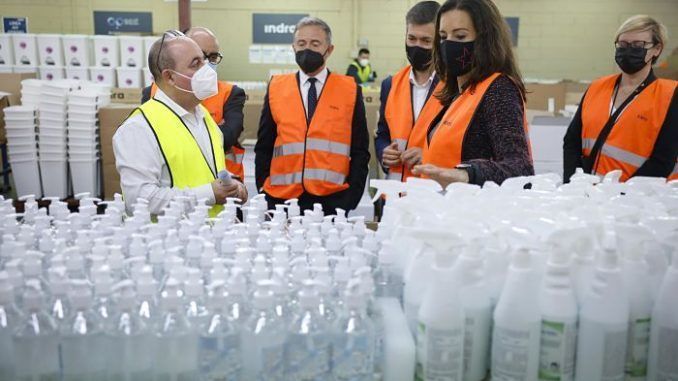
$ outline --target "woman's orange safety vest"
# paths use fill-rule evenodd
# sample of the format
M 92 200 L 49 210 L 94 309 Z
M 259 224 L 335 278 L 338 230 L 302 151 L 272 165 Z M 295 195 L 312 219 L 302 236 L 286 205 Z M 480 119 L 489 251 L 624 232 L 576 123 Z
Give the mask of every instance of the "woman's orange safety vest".
M 278 199 L 289 199 L 298 197 L 305 192 L 318 196 L 326 196 L 346 189 L 350 186 L 346 182 L 349 171 L 352 125 L 357 93 L 357 85 L 352 77 L 330 73 L 320 95 L 316 109 L 310 123 L 307 120 L 296 73 L 273 76 L 269 85 L 268 95 L 271 114 L 277 126 L 277 137 L 275 141 L 269 176 L 265 181 L 264 192 Z
M 443 107 L 436 97 L 432 95 L 427 100 L 415 123 L 413 114 L 412 95 L 410 76 L 411 66 L 407 66 L 392 77 L 392 86 L 388 95 L 385 108 L 385 117 L 389 130 L 391 141 L 398 143 L 398 150 L 402 152 L 411 147 L 424 148 L 428 125 L 436 117 Z M 390 167 L 387 179 L 405 181 L 409 177 L 414 176 L 408 166 L 398 166 Z M 433 94 L 437 94 L 445 85 L 440 81 L 434 90 Z
M 215 122 L 219 125 L 223 122 L 223 108 L 229 97 L 233 89 L 233 85 L 224 81 L 218 81 L 218 93 L 215 95 L 202 101 L 202 105 L 208 110 Z M 232 174 L 244 181 L 244 170 L 243 161 L 245 150 L 238 144 L 229 149 L 225 154 L 225 165 L 227 170 Z M 157 86 L 153 82 L 151 89 L 151 98 L 156 94 Z
M 467 130 L 486 92 L 494 81 L 502 74 L 500 73 L 494 73 L 483 81 L 477 84 L 474 90 L 466 89 L 456 98 L 445 113 L 432 137 L 429 143 L 424 145 L 424 149 L 422 162 L 444 168 L 453 168 L 462 162 L 462 150 L 464 138 Z M 527 120 L 525 116 L 523 122 L 525 133 L 527 139 Z
M 645 162 L 651 156 L 657 138 L 665 119 L 678 82 L 664 79 L 657 79 L 644 89 L 631 101 L 618 118 L 606 141 L 601 148 L 597 159 L 593 166 L 592 172 L 598 175 L 604 175 L 609 172 L 618 169 L 622 170 L 621 182 L 628 180 Z M 587 91 L 581 107 L 582 111 L 582 152 L 584 157 L 588 157 L 598 137 L 610 117 L 610 106 L 618 79 L 620 75 L 616 74 L 601 78 L 593 82 Z M 675 167 L 673 173 L 669 178 L 678 178 L 678 174 Z

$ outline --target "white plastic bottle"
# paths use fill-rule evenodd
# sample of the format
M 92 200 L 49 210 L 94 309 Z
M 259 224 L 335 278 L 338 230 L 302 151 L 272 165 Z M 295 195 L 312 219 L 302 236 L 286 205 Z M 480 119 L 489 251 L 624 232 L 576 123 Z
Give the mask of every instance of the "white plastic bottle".
M 108 344 L 104 334 L 104 328 L 100 318 L 93 307 L 93 298 L 89 283 L 85 280 L 72 280 L 69 292 L 69 300 L 72 310 L 70 316 L 62 322 L 60 327 L 61 341 L 60 353 L 61 357 L 63 374 L 62 381 L 75 381 L 90 380 L 97 381 L 106 379 L 106 369 Z
M 136 293 L 134 289 L 134 283 L 130 280 L 123 280 L 115 285 L 113 291 L 118 295 L 116 313 L 112 318 L 106 330 L 109 346 L 108 353 L 112 354 L 108 358 L 108 381 L 141 381 L 152 380 L 152 374 L 155 345 L 155 340 L 152 330 L 147 321 L 137 314 L 136 303 Z
M 271 281 L 262 281 L 257 284 L 253 297 L 253 311 L 244 325 L 242 336 L 242 342 L 244 366 L 243 379 L 248 380 L 257 380 L 264 379 L 281 381 L 285 380 L 284 359 L 284 347 L 286 336 L 286 330 L 284 324 L 277 316 L 275 312 L 275 299 L 272 289 L 273 285 Z
M 6 272 L 0 272 L 0 380 L 14 380 L 14 348 L 12 338 L 13 330 L 18 327 L 21 320 L 20 313 L 15 305 L 13 289 Z
M 464 310 L 459 292 L 459 282 L 454 276 L 453 267 L 456 259 L 456 255 L 437 253 L 433 268 L 432 280 L 427 289 L 422 302 L 418 317 L 418 329 L 416 338 L 417 352 L 417 362 L 415 380 L 419 381 L 432 380 L 456 380 L 461 381 L 463 376 L 464 341 L 465 323 Z
M 626 293 L 629 297 L 630 315 L 625 371 L 628 380 L 639 381 L 645 381 L 647 373 L 647 361 L 650 337 L 651 319 L 653 304 L 653 297 L 652 284 L 649 277 L 649 268 L 644 258 L 644 252 L 641 247 L 632 246 L 624 253 L 622 261 L 622 272 Z
M 595 272 L 591 288 L 583 299 L 580 310 L 579 333 L 577 347 L 576 380 L 591 380 L 622 381 L 624 377 L 624 371 L 630 310 L 628 298 L 626 294 L 614 244 L 608 237 L 604 243 L 605 251 Z
M 547 263 L 546 272 L 542 280 L 542 286 L 540 287 L 539 302 L 541 317 L 541 331 L 539 365 L 539 380 L 547 380 L 574 381 L 578 312 L 578 308 L 574 290 L 572 285 L 570 265 L 570 259 L 567 253 L 556 249 L 551 255 Z
M 409 330 L 405 316 L 400 303 L 397 299 L 391 298 L 378 298 L 376 308 L 380 310 L 380 315 L 383 316 L 384 335 L 383 342 L 383 357 L 382 361 L 383 377 L 383 381 L 412 381 L 415 372 L 416 356 L 416 349 L 415 342 Z
M 435 251 L 431 246 L 425 245 L 422 251 L 413 255 L 407 268 L 404 275 L 404 284 L 403 299 L 404 311 L 407 318 L 411 333 L 416 337 L 417 329 L 418 314 L 422 301 L 423 297 L 429 282 L 429 276 L 435 253 Z
M 493 305 L 488 284 L 485 279 L 484 269 L 485 263 L 484 259 L 480 254 L 477 246 L 467 246 L 457 261 L 454 268 L 455 278 L 459 279 L 462 304 L 465 318 L 464 355 L 464 381 L 479 381 L 486 378 L 489 367 L 489 356 L 492 325 L 492 313 Z
M 285 347 L 285 362 L 286 380 L 292 381 L 313 380 L 325 380 L 330 379 L 331 349 L 331 328 L 327 320 L 319 312 L 320 297 L 315 288 L 315 283 L 307 279 L 304 283 L 304 288 L 298 293 L 299 306 L 298 311 L 294 316 L 289 326 Z
M 13 343 L 15 352 L 15 381 L 31 381 L 35 380 L 46 381 L 60 381 L 59 350 L 59 338 L 56 324 L 45 308 L 45 297 L 37 280 L 27 280 L 23 296 L 23 321 L 13 335 Z
M 353 279 L 349 283 L 345 294 L 344 309 L 337 319 L 334 324 L 334 334 L 332 358 L 332 373 L 334 381 L 373 381 L 374 361 L 375 331 L 373 322 L 367 313 L 367 301 L 361 290 L 360 280 Z
M 532 381 L 537 379 L 539 362 L 540 319 L 539 305 L 536 301 L 538 296 L 538 276 L 532 265 L 532 254 L 526 249 L 520 249 L 514 253 L 507 275 L 506 281 L 495 309 L 491 356 L 491 371 L 493 379 L 502 380 L 519 380 Z
M 648 366 L 648 381 L 673 380 L 678 379 L 678 361 L 675 360 L 678 353 L 678 305 L 676 301 L 678 286 L 678 251 L 674 251 L 672 264 L 667 271 L 657 296 L 652 317 L 652 324 Z
M 198 353 L 201 381 L 238 380 L 242 380 L 242 360 L 240 332 L 236 326 L 229 320 L 228 305 L 228 293 L 223 281 L 218 280 L 208 286 L 208 307 L 210 314 L 205 325 L 200 329 Z
M 162 315 L 155 330 L 157 348 L 154 365 L 155 381 L 192 381 L 198 379 L 198 338 L 196 332 L 185 315 L 183 290 L 179 281 L 171 277 L 165 283 L 165 288 L 161 294 L 160 304 Z

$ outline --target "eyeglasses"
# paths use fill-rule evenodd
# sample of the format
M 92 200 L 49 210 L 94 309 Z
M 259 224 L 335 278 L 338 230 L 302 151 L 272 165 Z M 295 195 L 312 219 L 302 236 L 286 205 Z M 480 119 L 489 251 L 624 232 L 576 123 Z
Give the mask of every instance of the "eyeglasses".
M 213 64 L 218 64 L 222 61 L 223 57 L 222 53 L 217 52 L 211 53 L 208 54 L 203 51 L 204 58 L 208 61 Z
M 655 45 L 655 43 L 646 41 L 638 40 L 640 41 L 630 41 L 632 42 L 624 41 L 616 41 L 615 43 L 615 47 L 618 48 L 649 48 Z M 650 44 L 650 46 L 649 47 L 646 45 Z
M 159 65 L 159 61 L 164 43 L 165 40 L 168 35 L 170 36 L 170 39 L 176 37 L 185 36 L 183 35 L 185 34 L 180 31 L 176 30 L 169 30 L 165 32 L 164 31 L 162 38 L 160 46 L 156 59 L 156 68 L 158 72 L 159 73 L 163 72 L 162 71 Z

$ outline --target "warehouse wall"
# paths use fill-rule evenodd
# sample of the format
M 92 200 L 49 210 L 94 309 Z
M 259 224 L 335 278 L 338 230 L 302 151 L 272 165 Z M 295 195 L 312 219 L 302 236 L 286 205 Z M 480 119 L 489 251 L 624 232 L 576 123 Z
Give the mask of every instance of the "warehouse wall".
M 633 14 L 648 13 L 665 23 L 672 38 L 666 53 L 678 46 L 678 0 L 495 0 L 504 15 L 520 17 L 519 41 L 517 51 L 524 76 L 531 78 L 549 78 L 590 79 L 616 70 L 613 59 L 613 40 L 616 29 L 623 20 Z M 335 51 L 329 65 L 336 71 L 344 71 L 360 39 L 367 39 L 372 52 L 373 66 L 381 76 L 393 72 L 406 63 L 404 52 L 404 14 L 417 0 L 265 0 L 253 1 L 231 0 L 210 0 L 193 3 L 193 24 L 208 26 L 216 32 L 220 39 L 226 59 L 220 66 L 220 74 L 225 78 L 241 80 L 261 80 L 267 77 L 271 65 L 252 65 L 248 63 L 248 47 L 251 43 L 251 12 L 306 12 L 324 19 L 333 27 Z M 156 33 L 175 27 L 178 22 L 176 3 L 164 0 L 12 0 L 1 0 L 0 15 L 11 16 L 28 16 L 29 30 L 34 33 L 93 33 L 93 10 L 128 11 L 153 11 L 153 26 Z

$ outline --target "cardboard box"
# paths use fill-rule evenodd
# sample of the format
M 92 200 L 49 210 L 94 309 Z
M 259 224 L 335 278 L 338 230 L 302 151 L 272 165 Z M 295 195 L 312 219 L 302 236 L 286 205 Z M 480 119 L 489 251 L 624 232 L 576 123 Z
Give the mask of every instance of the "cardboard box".
M 560 110 L 564 109 L 567 90 L 567 85 L 562 82 L 557 83 L 527 83 L 525 84 L 527 92 L 527 109 L 550 111 L 557 112 Z M 553 103 L 554 110 L 549 110 L 549 103 Z
M 21 82 L 25 79 L 36 78 L 38 73 L 0 73 L 0 91 L 10 93 L 9 100 L 9 105 L 19 105 L 21 97 Z
M 110 104 L 112 105 L 100 109 L 98 115 L 99 119 L 100 137 L 101 150 L 102 158 L 104 199 L 112 199 L 114 193 L 120 193 L 120 182 L 119 175 L 115 166 L 115 158 L 112 146 L 112 138 L 115 132 L 120 125 L 136 107 L 136 105 L 120 104 Z
M 141 88 L 112 88 L 111 98 L 111 102 L 113 103 L 141 105 L 142 90 Z
M 256 139 L 263 105 L 263 103 L 254 103 L 246 102 L 243 109 L 244 119 L 244 130 L 239 139 L 241 142 L 246 139 Z

